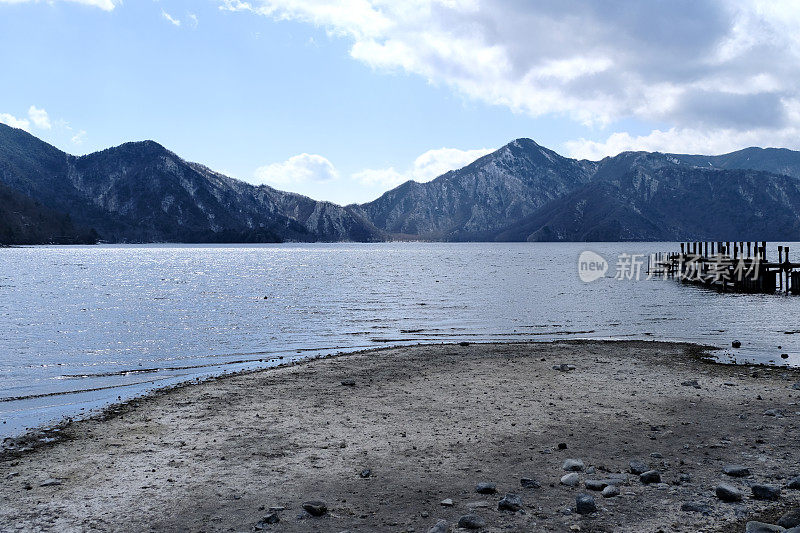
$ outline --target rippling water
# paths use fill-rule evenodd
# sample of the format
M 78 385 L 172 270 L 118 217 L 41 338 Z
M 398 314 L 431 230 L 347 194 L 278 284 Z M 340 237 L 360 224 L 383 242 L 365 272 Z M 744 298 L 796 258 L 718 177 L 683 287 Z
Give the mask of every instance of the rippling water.
M 676 250 L 678 245 L 662 243 L 562 244 L 394 243 L 237 246 L 134 246 L 0 248 L 0 436 L 15 435 L 27 427 L 64 416 L 73 416 L 153 388 L 231 370 L 271 365 L 294 358 L 387 345 L 460 340 L 546 340 L 564 338 L 635 338 L 694 341 L 729 348 L 732 339 L 743 341 L 742 349 L 722 352 L 721 357 L 800 365 L 800 297 L 720 294 L 671 281 L 622 281 L 613 279 L 617 254 Z M 602 254 L 612 263 L 607 277 L 586 285 L 577 276 L 577 256 L 586 248 Z M 790 353 L 788 361 L 780 360 L 780 353 Z

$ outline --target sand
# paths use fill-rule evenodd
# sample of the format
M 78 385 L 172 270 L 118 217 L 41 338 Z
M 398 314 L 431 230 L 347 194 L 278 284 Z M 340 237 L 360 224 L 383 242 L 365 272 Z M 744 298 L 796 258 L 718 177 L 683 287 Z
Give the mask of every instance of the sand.
M 717 365 L 703 361 L 703 349 L 681 343 L 576 341 L 558 343 L 443 345 L 377 350 L 218 379 L 165 391 L 110 409 L 104 416 L 63 426 L 52 443 L 33 446 L 27 451 L 5 450 L 0 458 L 0 531 L 249 531 L 276 506 L 280 523 L 263 526 L 271 531 L 426 531 L 442 518 L 455 530 L 460 516 L 472 513 L 486 521 L 485 531 L 744 531 L 744 520 L 762 517 L 774 520 L 783 510 L 800 505 L 800 491 L 784 489 L 780 502 L 753 501 L 749 486 L 757 482 L 785 486 L 791 476 L 800 475 L 798 370 Z M 562 463 L 569 458 L 581 459 L 595 474 L 579 473 L 581 482 L 628 472 L 630 460 L 639 459 L 660 472 L 663 483 L 644 485 L 635 474 L 627 474 L 619 496 L 605 499 L 600 493 L 561 485 Z M 744 501 L 730 505 L 715 498 L 714 488 L 723 481 L 741 488 Z M 583 492 L 594 496 L 598 512 L 584 516 L 574 513 L 576 496 Z M 521 512 L 498 511 L 498 501 L 507 493 L 519 494 L 524 504 Z M 301 508 L 307 500 L 324 500 L 329 510 L 324 517 L 312 517 Z M 721 471 L 726 462 L 749 466 L 750 477 L 733 479 Z M 709 505 L 709 514 L 680 511 L 686 501 Z M 495 482 L 499 493 L 486 495 L 474 492 L 477 482 Z M 520 478 L 536 479 L 541 488 L 522 488 Z M 553 369 L 561 363 L 575 366 L 570 372 Z M 680 383 L 696 379 L 700 388 Z M 678 482 L 681 472 L 692 480 Z M 449 497 L 452 508 L 439 504 Z M 777 408 L 779 417 L 764 414 Z

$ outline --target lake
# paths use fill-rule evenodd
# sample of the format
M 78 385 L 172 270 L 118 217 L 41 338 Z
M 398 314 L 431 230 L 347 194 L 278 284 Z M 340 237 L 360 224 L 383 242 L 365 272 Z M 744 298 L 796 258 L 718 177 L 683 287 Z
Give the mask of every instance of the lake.
M 719 358 L 800 365 L 800 299 L 779 295 L 722 294 L 669 280 L 622 280 L 615 278 L 618 255 L 679 250 L 675 243 L 395 243 L 366 244 L 308 244 L 205 246 L 164 245 L 0 248 L 0 434 L 4 437 L 64 416 L 76 416 L 159 387 L 229 371 L 268 366 L 294 359 L 384 346 L 417 343 L 515 341 L 592 338 L 678 340 L 719 346 Z M 611 263 L 606 276 L 588 284 L 578 279 L 578 255 L 592 249 Z M 733 339 L 742 341 L 742 349 L 730 349 Z M 767 251 L 774 258 L 776 244 L 770 244 Z

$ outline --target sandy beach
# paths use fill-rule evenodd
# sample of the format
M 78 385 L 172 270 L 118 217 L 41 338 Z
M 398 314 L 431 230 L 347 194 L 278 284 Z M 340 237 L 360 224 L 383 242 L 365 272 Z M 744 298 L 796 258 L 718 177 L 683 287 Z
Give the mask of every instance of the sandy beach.
M 72 423 L 47 434 L 57 441 L 30 447 L 31 439 L 4 451 L 0 461 L 1 531 L 313 531 L 456 531 L 459 523 L 488 531 L 590 531 L 651 532 L 744 531 L 747 520 L 776 521 L 783 513 L 800 505 L 800 491 L 788 487 L 799 472 L 800 371 L 794 369 L 719 365 L 704 361 L 702 348 L 681 343 L 576 341 L 555 343 L 443 345 L 377 350 L 223 378 L 161 392 L 109 410 L 103 417 Z M 741 501 L 726 504 L 715 493 L 721 483 L 740 491 Z M 777 501 L 754 498 L 753 485 L 781 488 Z M 592 497 L 597 511 L 578 514 L 575 499 L 585 493 Z M 643 467 L 650 473 L 643 479 L 637 472 Z

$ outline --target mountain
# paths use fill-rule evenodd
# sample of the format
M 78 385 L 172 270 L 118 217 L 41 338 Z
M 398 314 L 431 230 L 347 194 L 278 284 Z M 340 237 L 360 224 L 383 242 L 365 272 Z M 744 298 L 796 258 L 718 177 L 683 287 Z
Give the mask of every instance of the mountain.
M 548 204 L 534 214 L 513 224 L 497 235 L 495 240 L 512 241 L 592 241 L 773 240 L 796 240 L 800 235 L 800 179 L 756 170 L 721 170 L 714 168 L 701 168 L 686 164 L 673 156 L 658 153 L 628 152 L 600 162 L 596 173 L 589 183 Z
M 800 152 L 782 148 L 765 148 L 752 147 L 722 155 L 715 156 L 668 154 L 681 161 L 694 166 L 705 168 L 753 170 L 758 170 L 800 178 Z
M 23 131 L 0 124 L 0 182 L 16 193 L 34 200 L 53 213 L 69 215 L 77 226 L 94 229 L 104 241 L 119 242 L 247 242 L 381 240 L 385 235 L 356 210 L 263 186 L 254 186 L 225 176 L 198 164 L 187 162 L 154 141 L 133 142 L 81 157 L 71 156 Z
M 498 150 L 479 159 L 462 169 L 449 172 L 427 183 L 407 182 L 372 202 L 360 206 L 361 212 L 379 228 L 391 234 L 419 237 L 432 240 L 490 240 L 495 233 L 510 224 L 533 213 L 547 202 L 559 197 L 588 182 L 596 169 L 597 163 L 566 158 L 528 139 L 518 139 Z

